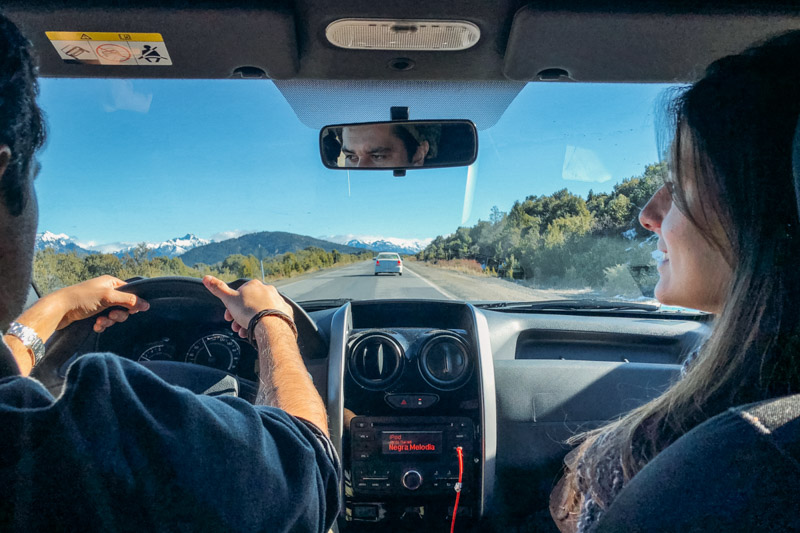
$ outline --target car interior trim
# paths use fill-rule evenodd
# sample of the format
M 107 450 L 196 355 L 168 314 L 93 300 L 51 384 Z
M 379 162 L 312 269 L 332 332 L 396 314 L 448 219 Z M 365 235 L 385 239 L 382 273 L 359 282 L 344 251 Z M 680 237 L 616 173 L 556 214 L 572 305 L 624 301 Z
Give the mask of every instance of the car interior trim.
M 494 488 L 495 476 L 497 441 L 497 415 L 494 367 L 488 322 L 482 312 L 471 304 L 467 305 L 472 314 L 475 326 L 477 358 L 479 364 L 481 400 L 482 404 L 481 413 L 483 455 L 481 492 L 479 515 L 482 516 L 491 511 Z
M 330 438 L 336 452 L 340 458 L 344 458 L 344 453 L 342 441 L 343 433 L 344 398 L 344 376 L 347 357 L 347 340 L 352 330 L 352 313 L 350 303 L 346 303 L 336 311 L 332 318 L 328 360 L 328 373 L 326 407 L 328 415 L 329 432 Z M 344 488 L 344 483 L 340 483 L 340 500 L 342 507 L 341 511 L 343 514 L 345 501 Z

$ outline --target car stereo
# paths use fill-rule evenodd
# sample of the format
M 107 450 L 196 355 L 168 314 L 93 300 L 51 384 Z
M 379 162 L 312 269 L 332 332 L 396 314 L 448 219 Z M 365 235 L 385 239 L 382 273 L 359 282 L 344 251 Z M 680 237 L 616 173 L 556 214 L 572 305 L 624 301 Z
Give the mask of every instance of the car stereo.
M 464 466 L 462 481 L 464 494 L 474 490 L 473 462 L 476 436 L 473 421 L 466 417 L 354 417 L 350 424 L 351 477 L 354 496 L 377 497 L 398 496 L 402 498 L 413 496 L 452 496 L 459 477 L 459 463 L 456 448 L 462 447 Z

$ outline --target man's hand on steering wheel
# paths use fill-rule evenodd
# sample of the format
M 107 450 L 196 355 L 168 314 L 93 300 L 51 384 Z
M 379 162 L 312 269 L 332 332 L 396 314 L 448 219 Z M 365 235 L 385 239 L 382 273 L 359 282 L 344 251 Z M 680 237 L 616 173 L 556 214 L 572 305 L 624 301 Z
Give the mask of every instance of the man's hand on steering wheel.
M 254 317 L 261 317 L 261 311 L 277 311 L 286 315 L 267 323 L 259 321 L 262 338 L 256 338 L 259 348 L 259 391 L 255 403 L 279 408 L 310 423 L 327 435 L 327 416 L 324 404 L 312 381 L 301 355 L 297 341 L 297 330 L 294 324 L 294 313 L 292 308 L 274 286 L 268 286 L 257 280 L 251 280 L 235 290 L 220 280 L 211 276 L 204 276 L 203 281 L 204 286 L 225 305 L 224 319 L 232 322 L 231 327 L 242 338 L 252 338 L 247 329 Z M 286 316 L 292 322 L 287 325 Z
M 98 316 L 93 326 L 94 332 L 101 332 L 116 323 L 124 322 L 132 314 L 149 309 L 149 303 L 135 295 L 116 290 L 126 282 L 112 276 L 106 275 L 55 291 L 43 297 L 21 315 L 16 321 L 21 324 L 30 328 L 38 335 L 42 342 L 47 342 L 54 331 L 63 329 L 73 323 L 96 315 L 112 307 L 120 307 L 124 309 L 114 309 L 106 316 Z M 7 335 L 5 340 L 13 352 L 22 375 L 28 375 L 33 365 L 33 354 L 15 337 Z
M 261 311 L 267 309 L 275 309 L 284 313 L 293 319 L 293 309 L 282 297 L 274 286 L 266 285 L 258 280 L 251 280 L 235 290 L 231 288 L 224 282 L 212 276 L 204 276 L 203 283 L 209 291 L 220 299 L 226 308 L 224 315 L 225 320 L 232 322 L 231 327 L 240 337 L 247 338 L 248 334 L 247 328 L 252 318 Z
M 98 314 L 111 307 L 122 307 L 126 309 L 114 309 L 106 316 L 98 316 L 93 327 L 94 331 L 99 333 L 116 323 L 124 322 L 132 314 L 149 309 L 149 303 L 143 299 L 133 294 L 118 291 L 119 287 L 123 286 L 127 283 L 113 276 L 105 275 L 54 292 L 52 296 L 57 297 L 63 310 L 63 317 L 55 328 L 60 330 L 75 322 Z

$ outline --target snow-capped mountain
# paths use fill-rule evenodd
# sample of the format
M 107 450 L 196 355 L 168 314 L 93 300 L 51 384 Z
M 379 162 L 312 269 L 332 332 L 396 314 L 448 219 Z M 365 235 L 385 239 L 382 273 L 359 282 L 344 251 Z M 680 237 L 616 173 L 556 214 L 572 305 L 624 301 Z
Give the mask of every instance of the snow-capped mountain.
M 87 255 L 94 252 L 87 249 L 74 238 L 64 234 L 58 234 L 48 231 L 36 235 L 35 251 L 39 251 L 48 248 L 52 248 L 58 253 L 66 253 L 75 252 L 80 256 Z
M 122 257 L 136 247 L 140 243 L 120 242 L 101 244 L 83 244 L 74 238 L 64 234 L 57 234 L 47 231 L 37 234 L 36 251 L 47 248 L 53 248 L 56 252 L 63 253 L 74 251 L 80 255 L 95 253 L 113 254 Z M 202 239 L 190 233 L 183 236 L 155 243 L 146 243 L 151 257 L 160 256 L 165 256 L 170 258 L 178 256 L 193 248 L 210 243 L 210 239 Z
M 176 257 L 196 247 L 209 244 L 212 240 L 200 238 L 191 233 L 186 235 L 158 243 L 148 243 L 148 247 L 154 254 L 159 256 Z
M 370 236 L 351 235 L 341 235 L 321 237 L 326 240 L 358 248 L 368 249 L 379 252 L 394 252 L 402 254 L 415 254 L 425 248 L 433 240 L 432 238 L 420 239 L 406 239 L 390 237 Z
M 186 235 L 164 241 L 152 243 L 148 241 L 146 244 L 148 248 L 150 257 L 163 256 L 171 258 L 176 257 L 198 246 L 209 244 L 210 240 L 197 237 L 193 234 L 186 234 Z M 90 249 L 103 253 L 111 253 L 121 257 L 128 253 L 141 243 L 119 242 L 102 245 L 95 245 Z

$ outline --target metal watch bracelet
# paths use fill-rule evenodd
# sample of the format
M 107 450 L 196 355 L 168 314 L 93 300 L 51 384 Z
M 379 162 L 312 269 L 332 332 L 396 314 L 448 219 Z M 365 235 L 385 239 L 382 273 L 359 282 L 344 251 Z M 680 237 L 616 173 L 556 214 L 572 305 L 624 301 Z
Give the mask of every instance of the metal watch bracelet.
M 16 322 L 12 321 L 6 334 L 16 337 L 28 348 L 32 351 L 34 358 L 34 365 L 38 363 L 45 356 L 45 346 L 38 334 L 32 328 Z

